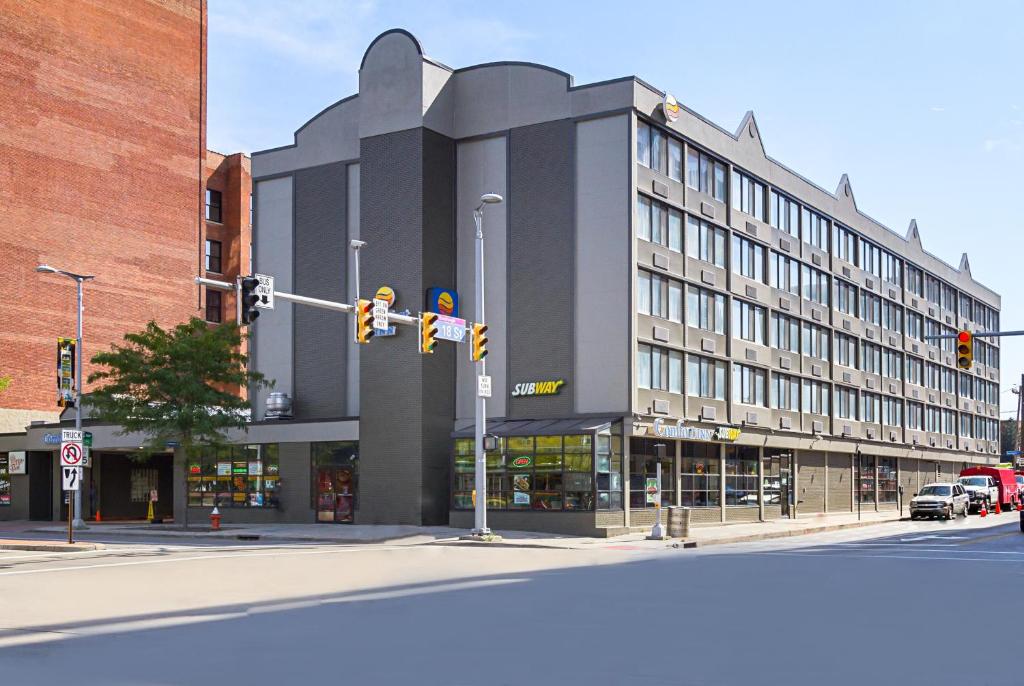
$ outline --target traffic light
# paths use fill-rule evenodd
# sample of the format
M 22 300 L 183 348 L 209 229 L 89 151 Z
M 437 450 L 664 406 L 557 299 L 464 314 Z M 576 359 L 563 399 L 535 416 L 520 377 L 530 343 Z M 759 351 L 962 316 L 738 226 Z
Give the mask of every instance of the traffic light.
M 240 312 L 240 325 L 250 325 L 261 315 L 256 306 L 260 299 L 259 295 L 257 295 L 256 290 L 259 285 L 259 280 L 254 277 L 243 277 L 240 283 L 239 296 L 241 305 Z
M 420 352 L 424 354 L 433 354 L 435 348 L 437 344 L 437 337 L 438 329 L 436 325 L 438 314 L 430 312 L 421 313 L 420 338 Z
M 973 362 L 973 335 L 970 331 L 962 330 L 957 334 L 957 365 L 960 369 L 965 370 L 971 369 Z
M 489 327 L 484 324 L 474 324 L 472 328 L 471 354 L 471 358 L 474 362 L 482 360 L 488 353 L 486 346 L 488 339 L 484 336 Z
M 362 344 L 366 344 L 374 336 L 373 319 L 373 304 L 371 300 L 365 299 L 358 299 L 355 311 L 356 319 L 355 342 Z

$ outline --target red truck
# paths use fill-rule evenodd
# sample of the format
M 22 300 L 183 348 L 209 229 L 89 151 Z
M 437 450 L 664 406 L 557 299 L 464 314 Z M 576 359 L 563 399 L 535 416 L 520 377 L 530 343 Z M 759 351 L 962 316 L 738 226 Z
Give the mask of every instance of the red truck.
M 977 466 L 964 469 L 960 472 L 960 477 L 984 476 L 991 477 L 998 492 L 998 499 L 1002 510 L 1015 509 L 1020 496 L 1019 489 L 1013 469 L 995 467 Z

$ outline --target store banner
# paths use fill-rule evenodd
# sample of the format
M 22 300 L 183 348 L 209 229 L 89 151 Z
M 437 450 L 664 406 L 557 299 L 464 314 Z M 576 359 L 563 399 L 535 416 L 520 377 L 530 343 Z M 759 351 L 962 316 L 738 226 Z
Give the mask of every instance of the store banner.
M 76 357 L 76 339 L 62 338 L 57 338 L 57 371 L 58 407 L 75 407 L 75 390 L 74 386 Z

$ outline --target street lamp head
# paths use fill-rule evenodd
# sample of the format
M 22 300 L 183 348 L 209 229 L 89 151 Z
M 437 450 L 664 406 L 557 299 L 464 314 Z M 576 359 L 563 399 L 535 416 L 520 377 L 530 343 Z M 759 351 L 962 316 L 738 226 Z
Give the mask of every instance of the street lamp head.
M 36 272 L 45 273 L 58 273 L 57 269 L 45 264 L 40 264 L 35 269 Z
M 361 240 L 355 239 L 350 240 L 350 247 L 355 250 L 358 250 L 366 245 L 366 242 Z
M 480 199 L 482 204 L 497 204 L 503 202 L 503 198 L 501 195 L 494 193 L 487 193 L 482 195 Z

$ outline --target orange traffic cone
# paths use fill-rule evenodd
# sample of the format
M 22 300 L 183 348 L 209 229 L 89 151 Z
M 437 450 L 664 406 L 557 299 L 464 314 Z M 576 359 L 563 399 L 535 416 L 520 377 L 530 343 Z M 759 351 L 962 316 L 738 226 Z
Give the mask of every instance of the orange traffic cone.
M 997 499 L 995 506 L 994 514 L 1001 514 L 1001 508 L 1000 503 Z
M 981 508 L 979 512 L 980 516 L 984 518 L 988 515 L 987 505 L 986 505 L 985 501 L 982 501 L 981 506 Z
M 95 514 L 95 522 L 101 522 L 101 514 L 99 510 L 97 510 Z

